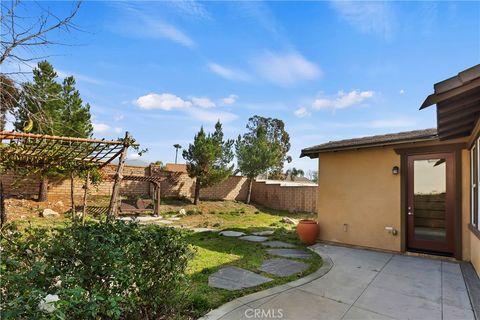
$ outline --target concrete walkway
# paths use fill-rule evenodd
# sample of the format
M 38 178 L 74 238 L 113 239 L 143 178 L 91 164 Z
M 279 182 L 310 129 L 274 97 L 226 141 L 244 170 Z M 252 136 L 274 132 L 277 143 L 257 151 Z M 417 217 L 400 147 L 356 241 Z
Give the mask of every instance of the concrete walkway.
M 436 319 L 474 320 L 474 316 L 460 268 L 456 263 L 430 259 L 333 246 L 327 246 L 318 244 L 310 248 L 323 257 L 329 267 L 323 267 L 325 276 L 307 279 L 301 279 L 282 286 L 273 288 L 234 300 L 206 315 L 203 319 L 281 319 L 285 320 L 336 319 L 415 319 L 423 320 Z

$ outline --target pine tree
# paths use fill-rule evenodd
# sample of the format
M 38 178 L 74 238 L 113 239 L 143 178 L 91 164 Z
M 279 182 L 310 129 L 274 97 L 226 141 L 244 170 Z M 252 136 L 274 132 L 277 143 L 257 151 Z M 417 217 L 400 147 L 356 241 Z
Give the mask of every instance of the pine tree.
M 183 151 L 183 156 L 187 163 L 187 171 L 190 177 L 196 178 L 194 202 L 195 205 L 199 203 L 200 189 L 213 185 L 224 180 L 229 176 L 233 174 L 233 165 L 229 165 L 233 158 L 232 148 L 234 140 L 224 140 L 221 122 L 218 121 L 215 126 L 215 132 L 212 134 L 206 134 L 203 128 L 195 135 L 193 144 L 189 145 L 188 149 Z
M 73 76 L 65 78 L 61 85 L 57 80 L 58 76 L 53 67 L 48 61 L 41 61 L 33 71 L 33 82 L 27 82 L 22 85 L 22 97 L 20 101 L 20 105 L 17 109 L 16 116 L 15 129 L 22 132 L 28 123 L 34 124 L 29 128 L 29 132 L 33 133 L 86 138 L 92 135 L 93 129 L 89 104 L 83 104 L 79 91 L 75 89 L 75 80 Z M 57 168 L 47 167 L 41 173 L 41 181 L 38 197 L 39 201 L 47 201 L 48 176 L 54 173 L 58 173 Z

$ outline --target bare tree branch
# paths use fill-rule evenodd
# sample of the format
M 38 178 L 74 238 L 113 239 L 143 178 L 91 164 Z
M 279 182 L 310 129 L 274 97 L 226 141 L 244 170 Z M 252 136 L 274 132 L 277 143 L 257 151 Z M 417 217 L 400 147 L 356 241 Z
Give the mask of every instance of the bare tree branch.
M 15 60 L 30 61 L 36 58 L 31 57 L 25 58 L 20 58 L 18 54 L 13 54 L 14 50 L 22 47 L 45 46 L 55 43 L 47 39 L 47 34 L 54 30 L 63 29 L 69 33 L 70 28 L 77 30 L 79 29 L 72 22 L 80 7 L 81 1 L 76 2 L 72 10 L 69 15 L 63 18 L 59 18 L 48 10 L 41 7 L 42 13 L 37 21 L 28 26 L 22 26 L 19 32 L 17 28 L 19 24 L 17 20 L 24 19 L 15 13 L 21 1 L 12 1 L 11 6 L 7 9 L 5 5 L 2 5 L 2 13 L 0 19 L 3 31 L 7 33 L 1 38 L 0 43 L 2 50 L 0 54 L 0 65 L 9 59 Z

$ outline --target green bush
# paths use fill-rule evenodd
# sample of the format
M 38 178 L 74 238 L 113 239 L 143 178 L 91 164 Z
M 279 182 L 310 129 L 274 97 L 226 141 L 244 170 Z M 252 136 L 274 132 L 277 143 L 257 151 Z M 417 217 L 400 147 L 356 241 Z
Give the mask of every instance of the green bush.
M 85 225 L 70 225 L 66 227 L 49 229 L 31 228 L 19 232 L 13 225 L 3 229 L 0 241 L 2 258 L 0 265 L 2 288 L 0 295 L 1 299 L 1 319 L 152 319 L 169 318 L 181 304 L 182 294 L 180 290 L 185 279 L 184 272 L 191 252 L 179 231 L 154 225 L 141 225 L 119 221 L 111 224 L 101 223 L 89 223 Z M 58 296 L 59 300 L 54 303 L 54 310 L 50 312 L 39 310 L 39 304 L 49 294 Z

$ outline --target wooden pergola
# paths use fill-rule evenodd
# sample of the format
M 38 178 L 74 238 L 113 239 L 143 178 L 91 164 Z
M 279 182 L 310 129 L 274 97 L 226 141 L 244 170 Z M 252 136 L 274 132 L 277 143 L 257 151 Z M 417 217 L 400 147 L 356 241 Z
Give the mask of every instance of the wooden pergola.
M 127 153 L 128 147 L 137 145 L 127 131 L 124 138 L 116 141 L 56 136 L 15 132 L 0 131 L 0 165 L 6 169 L 25 168 L 36 168 L 40 170 L 58 166 L 74 170 L 86 170 L 84 198 L 82 220 L 85 217 L 89 177 L 89 169 L 96 168 L 102 168 L 118 158 L 118 165 L 114 179 L 114 184 L 108 212 L 108 220 L 112 219 L 117 215 L 120 184 L 123 178 L 123 170 Z M 4 209 L 0 205 L 1 214 L 4 218 Z M 0 204 L 3 202 L 3 194 L 2 192 Z

